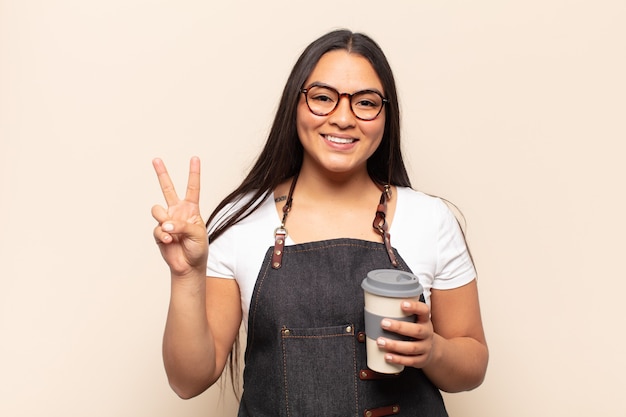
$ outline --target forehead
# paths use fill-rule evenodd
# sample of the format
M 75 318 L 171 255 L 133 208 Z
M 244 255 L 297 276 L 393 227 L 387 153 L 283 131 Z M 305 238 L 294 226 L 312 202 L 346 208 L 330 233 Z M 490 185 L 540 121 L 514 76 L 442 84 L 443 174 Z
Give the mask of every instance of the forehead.
M 370 62 L 361 55 L 352 53 L 345 50 L 336 50 L 325 53 L 320 59 L 309 76 L 305 84 L 306 85 L 316 82 L 323 83 L 331 86 L 342 92 L 353 92 L 366 89 L 375 89 L 383 92 L 383 86 L 376 72 Z

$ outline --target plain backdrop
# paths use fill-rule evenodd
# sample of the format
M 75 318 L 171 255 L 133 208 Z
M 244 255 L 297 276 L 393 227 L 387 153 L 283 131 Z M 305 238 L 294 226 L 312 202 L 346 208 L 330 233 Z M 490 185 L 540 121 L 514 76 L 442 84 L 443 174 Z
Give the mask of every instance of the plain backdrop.
M 193 400 L 181 401 L 169 388 L 162 365 L 160 347 L 169 294 L 169 275 L 153 241 L 150 207 L 164 202 L 150 163 L 155 156 L 164 158 L 180 192 L 185 188 L 189 157 L 199 155 L 203 160 L 201 206 L 205 216 L 243 178 L 264 142 L 286 78 L 298 55 L 309 42 L 331 29 L 345 27 L 371 35 L 383 47 L 395 72 L 401 100 L 404 151 L 414 188 L 452 200 L 465 214 L 467 237 L 477 264 L 482 311 L 492 357 L 484 385 L 471 392 L 445 396 L 451 416 L 478 417 L 569 416 L 626 416 L 626 373 L 624 245 L 626 200 L 624 195 L 626 122 L 626 1 L 570 1 L 361 1 L 59 0 L 0 0 L 0 415 L 8 417 L 123 416 L 235 416 L 236 405 L 229 390 L 217 386 Z

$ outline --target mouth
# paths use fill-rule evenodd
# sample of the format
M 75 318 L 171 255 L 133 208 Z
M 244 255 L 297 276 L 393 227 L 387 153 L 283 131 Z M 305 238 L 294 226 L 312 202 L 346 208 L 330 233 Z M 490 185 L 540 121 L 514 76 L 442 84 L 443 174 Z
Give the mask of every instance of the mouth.
M 358 141 L 358 139 L 354 138 L 342 138 L 334 136 L 328 135 L 323 135 L 324 138 L 328 141 L 332 143 L 343 145 L 347 144 L 351 144 Z

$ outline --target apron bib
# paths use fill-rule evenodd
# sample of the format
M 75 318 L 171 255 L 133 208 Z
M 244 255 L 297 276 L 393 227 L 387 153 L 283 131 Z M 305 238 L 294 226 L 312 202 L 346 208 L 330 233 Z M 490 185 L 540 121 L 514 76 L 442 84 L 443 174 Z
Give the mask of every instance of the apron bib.
M 431 417 L 448 416 L 440 392 L 419 369 L 407 367 L 398 375 L 382 375 L 369 370 L 366 365 L 362 280 L 370 270 L 391 267 L 389 256 L 384 244 L 354 239 L 335 239 L 283 247 L 282 267 L 278 269 L 271 268 L 273 247 L 268 250 L 256 283 L 250 307 L 243 394 L 238 417 L 337 417 L 416 416 Z M 395 253 L 399 269 L 411 272 L 404 261 Z

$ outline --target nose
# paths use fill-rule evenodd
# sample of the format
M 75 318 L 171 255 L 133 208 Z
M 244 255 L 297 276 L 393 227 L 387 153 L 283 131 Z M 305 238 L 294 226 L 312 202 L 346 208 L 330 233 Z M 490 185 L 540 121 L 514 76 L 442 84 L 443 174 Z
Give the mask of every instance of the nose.
M 339 98 L 339 101 L 336 108 L 332 113 L 329 118 L 329 122 L 343 129 L 345 129 L 354 126 L 356 122 L 356 118 L 353 113 L 351 107 L 350 97 L 346 94 L 342 94 Z

